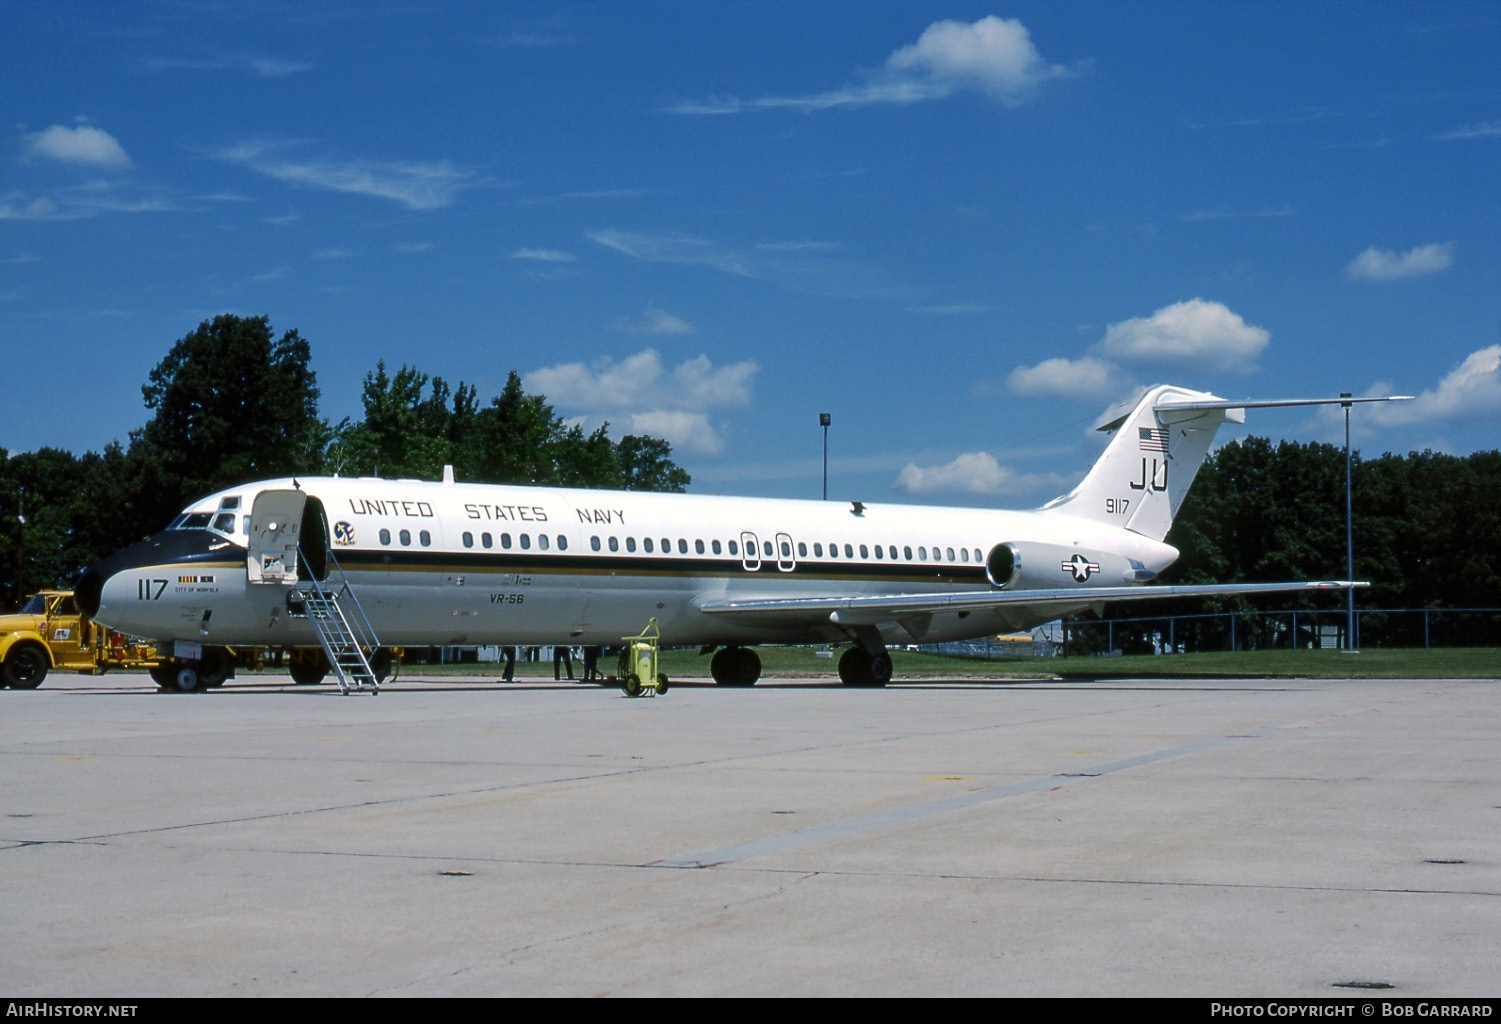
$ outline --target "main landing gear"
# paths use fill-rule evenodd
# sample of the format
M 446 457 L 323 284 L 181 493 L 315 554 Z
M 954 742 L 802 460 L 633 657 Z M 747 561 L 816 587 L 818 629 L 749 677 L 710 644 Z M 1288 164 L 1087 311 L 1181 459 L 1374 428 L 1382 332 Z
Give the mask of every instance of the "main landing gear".
M 841 682 L 850 686 L 875 687 L 885 686 L 892 678 L 893 664 L 890 654 L 883 647 L 872 653 L 863 646 L 857 645 L 845 650 L 840 659 L 838 669 Z M 752 686 L 760 676 L 762 667 L 760 659 L 754 650 L 738 647 L 721 648 L 713 654 L 710 669 L 715 683 L 724 686 Z
M 751 686 L 758 680 L 762 668 L 761 660 L 754 650 L 738 647 L 728 647 L 716 651 L 712 658 L 710 667 L 712 676 L 716 684 L 728 686 Z
M 838 669 L 841 682 L 850 686 L 877 687 L 885 686 L 890 680 L 894 669 L 890 653 L 883 649 L 873 654 L 859 645 L 846 649 L 840 659 Z

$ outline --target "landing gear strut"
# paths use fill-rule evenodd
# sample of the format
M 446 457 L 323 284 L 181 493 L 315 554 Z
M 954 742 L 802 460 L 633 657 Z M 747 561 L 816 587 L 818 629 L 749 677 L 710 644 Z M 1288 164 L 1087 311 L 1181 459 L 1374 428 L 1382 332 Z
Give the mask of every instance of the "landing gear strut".
M 760 659 L 754 650 L 737 647 L 722 648 L 714 654 L 711 661 L 711 674 L 716 684 L 728 686 L 751 686 L 758 680 L 762 667 Z
M 893 666 L 890 654 L 883 649 L 873 654 L 859 645 L 846 650 L 840 659 L 838 668 L 841 682 L 850 686 L 878 687 L 885 686 L 892 676 Z

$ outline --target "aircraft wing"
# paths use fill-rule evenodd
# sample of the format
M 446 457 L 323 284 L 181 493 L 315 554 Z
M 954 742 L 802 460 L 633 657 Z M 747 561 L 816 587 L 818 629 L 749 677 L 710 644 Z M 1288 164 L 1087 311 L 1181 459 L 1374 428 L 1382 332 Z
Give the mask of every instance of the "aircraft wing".
M 809 596 L 782 598 L 710 599 L 699 603 L 699 610 L 707 614 L 764 622 L 771 620 L 787 623 L 820 621 L 853 626 L 875 624 L 936 614 L 986 610 L 1040 613 L 1047 619 L 1050 609 L 1060 615 L 1082 608 L 1096 608 L 1111 602 L 1247 594 L 1339 590 L 1370 586 L 1367 582 L 1335 581 L 1037 589 L 953 594 L 920 593 L 859 596 Z

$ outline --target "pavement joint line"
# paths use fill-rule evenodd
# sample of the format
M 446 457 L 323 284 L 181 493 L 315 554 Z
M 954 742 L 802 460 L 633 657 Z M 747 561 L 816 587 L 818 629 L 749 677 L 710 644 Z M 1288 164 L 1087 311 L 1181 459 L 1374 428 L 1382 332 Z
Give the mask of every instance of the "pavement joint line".
M 1066 785 L 1170 759 L 1192 755 L 1247 740 L 1269 736 L 1284 727 L 1271 727 L 1170 748 L 1063 774 L 1055 774 L 997 787 L 982 789 L 940 800 L 829 823 L 701 852 L 667 858 L 649 863 L 648 867 L 679 869 L 697 869 L 718 867 L 744 860 L 849 836 L 895 824 L 903 824 L 1016 796 L 1061 788 Z

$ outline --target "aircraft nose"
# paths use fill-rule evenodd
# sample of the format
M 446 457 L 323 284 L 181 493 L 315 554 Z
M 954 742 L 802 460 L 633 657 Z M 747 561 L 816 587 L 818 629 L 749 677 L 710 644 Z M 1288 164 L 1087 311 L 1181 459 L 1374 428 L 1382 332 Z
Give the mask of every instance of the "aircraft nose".
M 225 547 L 224 542 L 204 530 L 162 532 L 121 549 L 83 572 L 74 583 L 75 597 L 80 609 L 96 619 L 107 602 L 105 592 L 112 578 L 124 571 L 160 565 L 164 566 L 205 556 L 214 541 Z M 116 594 L 110 599 L 117 601 L 123 595 Z
M 104 578 L 97 566 L 86 569 L 74 584 L 75 601 L 80 609 L 91 618 L 96 617 L 100 607 Z
M 74 583 L 75 599 L 80 609 L 91 618 L 97 617 L 102 606 L 105 586 L 111 578 L 123 570 L 139 567 L 161 561 L 159 535 L 155 538 L 138 542 L 112 554 L 83 572 Z

